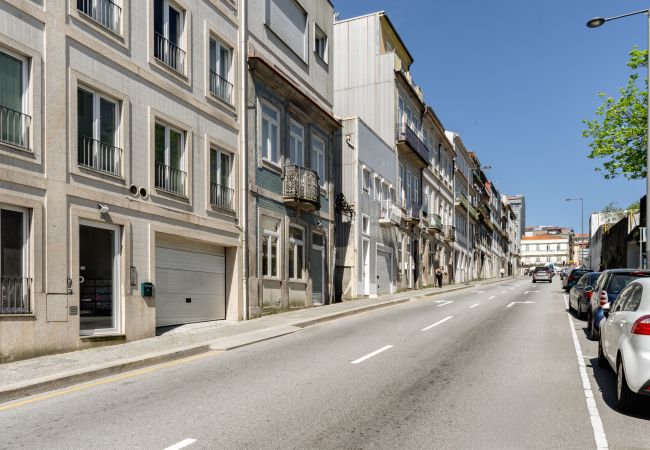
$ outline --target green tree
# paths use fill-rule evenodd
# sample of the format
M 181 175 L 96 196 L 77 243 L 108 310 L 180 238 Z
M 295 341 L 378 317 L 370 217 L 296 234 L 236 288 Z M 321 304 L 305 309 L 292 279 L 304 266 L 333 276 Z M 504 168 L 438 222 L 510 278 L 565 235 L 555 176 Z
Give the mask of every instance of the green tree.
M 640 211 L 640 201 L 637 200 L 629 205 L 627 209 L 629 210 L 636 211 Z
M 595 169 L 601 171 L 607 180 L 622 175 L 629 180 L 646 178 L 647 106 L 647 79 L 644 79 L 643 89 L 639 87 L 639 73 L 648 65 L 648 52 L 634 47 L 629 54 L 630 58 L 627 65 L 633 72 L 629 77 L 627 85 L 618 90 L 619 97 L 615 99 L 603 93 L 598 94 L 603 103 L 595 110 L 596 119 L 583 121 L 587 128 L 581 134 L 592 141 L 589 144 L 591 151 L 588 157 L 592 159 L 604 159 L 602 166 Z

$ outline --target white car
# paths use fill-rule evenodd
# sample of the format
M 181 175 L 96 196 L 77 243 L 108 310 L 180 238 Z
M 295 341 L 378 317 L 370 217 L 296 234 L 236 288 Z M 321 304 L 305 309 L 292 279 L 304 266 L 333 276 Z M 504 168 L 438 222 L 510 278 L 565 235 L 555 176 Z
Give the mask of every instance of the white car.
M 601 367 L 611 366 L 615 370 L 617 377 L 617 388 L 616 395 L 618 407 L 623 410 L 630 409 L 636 402 L 639 395 L 650 396 L 650 278 L 639 278 L 628 284 L 613 303 L 604 305 L 603 309 L 606 317 L 600 321 L 600 336 L 598 352 L 598 360 Z

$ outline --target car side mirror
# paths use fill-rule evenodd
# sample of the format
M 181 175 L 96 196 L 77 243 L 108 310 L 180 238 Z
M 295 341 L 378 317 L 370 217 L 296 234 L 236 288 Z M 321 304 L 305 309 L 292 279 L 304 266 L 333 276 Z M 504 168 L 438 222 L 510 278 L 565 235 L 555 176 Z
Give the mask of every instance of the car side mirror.
M 611 307 L 610 303 L 604 304 L 601 308 L 606 318 L 607 316 L 608 318 L 610 311 Z

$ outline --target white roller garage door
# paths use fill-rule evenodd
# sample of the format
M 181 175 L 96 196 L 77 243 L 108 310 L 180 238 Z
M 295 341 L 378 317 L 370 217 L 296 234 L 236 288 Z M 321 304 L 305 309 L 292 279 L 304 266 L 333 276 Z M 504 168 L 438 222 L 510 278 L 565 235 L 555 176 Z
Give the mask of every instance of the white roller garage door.
M 206 321 L 225 319 L 226 310 L 225 287 L 225 252 L 223 248 L 206 246 L 202 248 L 200 252 L 193 246 L 187 249 L 182 249 L 176 244 L 171 248 L 164 243 L 156 245 L 156 284 L 155 288 L 156 314 L 156 326 L 165 326 Z

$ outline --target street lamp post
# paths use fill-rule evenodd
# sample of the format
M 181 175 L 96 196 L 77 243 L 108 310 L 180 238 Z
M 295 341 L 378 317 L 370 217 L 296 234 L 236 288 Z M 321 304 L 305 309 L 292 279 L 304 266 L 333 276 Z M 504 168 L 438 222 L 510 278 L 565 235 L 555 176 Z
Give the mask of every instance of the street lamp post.
M 564 200 L 568 202 L 571 201 L 580 201 L 581 203 L 581 235 L 585 236 L 584 235 L 584 223 L 583 202 L 583 198 L 567 198 Z M 582 265 L 582 250 L 579 250 L 579 265 Z
M 646 230 L 650 224 L 650 62 L 647 65 L 647 91 L 648 89 L 647 101 L 648 101 L 646 114 L 647 116 L 647 134 L 646 139 L 647 143 L 646 152 Z M 600 27 L 600 26 L 609 21 L 640 14 L 646 14 L 648 21 L 648 54 L 650 57 L 650 9 L 646 9 L 608 18 L 599 17 L 591 19 L 587 23 L 587 27 L 592 28 Z M 650 255 L 650 240 L 646 239 L 646 255 Z

